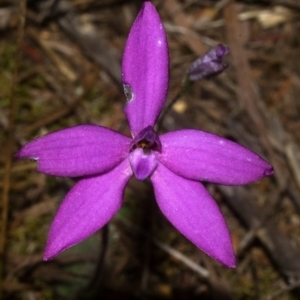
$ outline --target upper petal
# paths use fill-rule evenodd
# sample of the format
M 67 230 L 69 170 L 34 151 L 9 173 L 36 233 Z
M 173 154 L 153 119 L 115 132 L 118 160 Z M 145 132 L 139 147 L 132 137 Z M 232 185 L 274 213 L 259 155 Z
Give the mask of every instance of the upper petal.
M 231 268 L 235 267 L 235 258 L 228 229 L 223 217 L 217 205 L 208 192 L 200 183 L 182 178 L 171 171 L 161 164 L 158 164 L 156 171 L 152 174 L 151 181 L 153 182 L 155 195 L 160 209 L 173 225 L 187 238 L 203 251 L 223 264 Z
M 205 181 L 228 185 L 239 185 L 249 183 L 257 180 L 265 176 L 273 174 L 273 168 L 264 160 L 258 155 L 246 148 L 231 141 L 216 135 L 196 130 L 181 130 L 162 135 L 160 138 L 162 145 L 162 153 L 157 154 L 157 159 L 174 172 L 184 177 L 195 180 Z
M 69 176 L 73 177 L 78 176 L 91 175 L 108 171 L 116 165 L 129 154 L 130 139 L 129 138 L 107 128 L 94 125 L 82 125 L 61 130 L 36 139 L 24 146 L 15 156 L 19 158 L 30 158 L 38 161 L 38 171 L 51 175 L 62 176 Z
M 143 6 L 132 27 L 127 40 L 124 52 L 122 66 L 122 79 L 128 100 L 125 110 L 133 136 L 149 125 L 153 126 L 163 107 L 166 99 L 168 87 L 169 75 L 169 64 L 167 40 L 163 26 L 159 16 L 154 6 L 149 2 L 144 2 Z
M 132 174 L 127 158 L 122 163 L 109 172 L 99 176 L 84 179 L 78 182 L 71 190 L 63 201 L 52 222 L 44 255 L 44 259 L 48 260 L 64 250 L 80 242 L 98 230 L 108 222 L 120 208 L 122 202 L 124 189 L 127 182 Z

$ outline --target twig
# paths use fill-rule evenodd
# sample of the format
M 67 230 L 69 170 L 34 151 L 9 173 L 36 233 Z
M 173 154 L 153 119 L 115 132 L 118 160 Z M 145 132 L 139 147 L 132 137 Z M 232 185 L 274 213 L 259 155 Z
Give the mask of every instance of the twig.
M 267 300 L 278 299 L 278 296 L 280 296 L 285 293 L 293 290 L 300 286 L 300 280 L 298 280 L 291 284 L 284 287 L 279 290 L 278 290 L 273 293 L 262 298 L 261 300 Z
M 18 7 L 19 13 L 18 36 L 16 46 L 17 44 L 16 50 L 17 49 L 15 56 L 15 62 L 10 90 L 9 101 L 10 105 L 9 110 L 10 115 L 9 116 L 8 137 L 6 147 L 6 161 L 5 165 L 3 182 L 2 205 L 2 217 L 1 224 L 0 247 L 0 260 L 1 258 L 0 267 L 0 299 L 4 298 L 3 297 L 3 287 L 2 282 L 4 275 L 5 253 L 7 230 L 8 217 L 9 205 L 10 177 L 12 165 L 12 160 L 14 137 L 14 126 L 16 107 L 15 94 L 16 90 L 18 73 L 20 58 L 20 52 L 18 51 L 21 47 L 21 44 L 24 36 L 24 32 L 26 11 L 26 0 L 21 0 Z
M 150 237 L 150 241 L 159 248 L 165 252 L 179 260 L 179 261 L 198 274 L 202 277 L 207 278 L 209 277 L 209 273 L 208 270 L 207 270 L 196 263 L 180 252 L 176 250 L 157 240 Z M 118 215 L 118 219 L 124 224 L 132 230 L 142 235 L 147 236 L 138 226 L 131 223 L 131 222 L 124 218 Z
M 175 25 L 183 28 L 186 30 L 192 30 L 190 22 L 188 21 L 189 19 L 183 11 L 180 2 L 177 0 L 164 0 L 163 3 L 164 7 L 167 12 L 171 12 L 171 16 Z M 205 44 L 201 41 L 201 37 L 199 35 L 199 39 L 193 38 L 192 39 L 189 35 L 183 34 L 180 37 L 189 48 L 198 56 L 200 56 L 204 54 L 207 50 L 207 48 Z M 172 13 L 176 11 L 176 14 Z M 195 34 L 196 36 L 196 31 Z
M 252 4 L 265 5 L 279 5 L 287 7 L 291 9 L 300 9 L 300 4 L 298 0 L 257 0 L 252 2 L 254 3 Z M 245 0 L 240 0 L 237 2 L 245 2 Z
M 77 79 L 75 74 L 74 72 L 68 64 L 62 59 L 49 47 L 47 42 L 40 38 L 38 33 L 33 28 L 29 28 L 27 31 L 31 37 L 36 42 L 37 42 L 50 59 L 56 67 L 60 72 L 62 74 L 71 82 L 73 82 Z
M 256 100 L 260 96 L 255 88 L 249 63 L 248 64 L 247 56 L 244 49 L 244 43 L 241 39 L 242 34 L 235 3 L 235 0 L 230 0 L 224 11 L 224 18 L 225 16 L 227 34 L 229 46 L 232 54 L 233 60 L 236 70 L 237 79 L 239 88 L 239 95 L 238 95 L 243 102 L 251 120 L 252 121 L 259 136 L 260 142 L 261 142 L 273 163 L 273 151 L 269 141 L 265 130 L 266 126 Z
M 190 86 L 191 84 L 192 83 L 187 74 L 186 74 L 183 80 L 179 91 L 169 103 L 161 114 L 161 115 L 157 124 L 158 131 L 160 131 L 163 122 L 165 117 L 177 101 L 183 96 Z
M 11 167 L 11 173 L 16 173 L 25 171 L 30 170 L 36 169 L 36 162 L 28 162 L 20 164 Z M 0 175 L 3 175 L 5 173 L 5 169 L 0 169 Z
M 235 213 L 246 227 L 253 229 L 253 234 L 249 233 L 249 240 L 244 243 L 244 247 L 247 247 L 254 236 L 258 238 L 268 252 L 269 256 L 285 279 L 291 282 L 298 279 L 299 275 L 300 266 L 299 251 L 292 242 L 277 229 L 274 221 L 268 217 L 276 206 L 272 206 L 270 213 L 266 214 L 261 208 L 252 201 L 250 200 L 256 197 L 250 190 L 246 190 L 241 187 L 218 186 L 218 190 L 220 190 L 225 197 L 226 201 L 229 206 Z M 275 202 L 279 199 L 283 199 L 279 194 Z
M 101 250 L 99 251 L 99 255 L 95 270 L 93 276 L 88 284 L 79 294 L 77 298 L 78 299 L 93 299 L 97 298 L 100 294 L 103 286 L 104 274 L 105 274 L 104 265 L 107 251 L 108 247 L 109 235 L 109 226 L 107 223 L 102 229 L 100 233 L 101 235 Z
M 78 45 L 80 45 L 88 57 L 89 57 L 104 68 L 118 88 L 122 89 L 120 84 L 121 78 L 120 62 L 120 58 L 118 53 L 115 48 L 110 45 L 103 37 L 101 33 L 92 26 L 90 27 L 92 28 L 89 32 L 85 32 L 80 24 L 79 17 L 77 14 L 71 1 L 60 1 L 57 7 L 57 11 L 63 10 L 68 7 L 68 13 L 58 20 L 59 25 L 67 35 L 71 37 Z
M 158 247 L 167 253 L 171 256 L 175 257 L 177 259 L 182 263 L 197 273 L 202 277 L 208 278 L 209 277 L 209 273 L 208 270 L 207 270 L 196 263 L 180 252 L 169 246 L 160 242 L 155 239 L 153 239 L 153 243 Z
M 238 254 L 240 257 L 247 247 L 252 243 L 255 238 L 259 237 L 260 232 L 266 227 L 268 226 L 268 222 L 270 222 L 272 218 L 276 213 L 277 210 L 278 212 L 278 207 L 286 192 L 285 190 L 278 192 L 276 189 L 276 192 L 271 196 L 272 202 L 270 206 L 268 211 L 263 215 L 262 215 L 260 219 L 257 219 L 255 223 L 247 233 L 241 241 L 240 246 L 238 250 Z
M 71 113 L 74 109 L 78 107 L 79 102 L 83 99 L 83 96 L 80 96 L 74 100 L 73 103 L 69 104 L 68 106 L 64 105 L 58 109 L 52 112 L 46 114 L 42 117 L 27 127 L 23 130 L 23 135 L 26 136 L 43 126 L 50 124 L 63 117 Z

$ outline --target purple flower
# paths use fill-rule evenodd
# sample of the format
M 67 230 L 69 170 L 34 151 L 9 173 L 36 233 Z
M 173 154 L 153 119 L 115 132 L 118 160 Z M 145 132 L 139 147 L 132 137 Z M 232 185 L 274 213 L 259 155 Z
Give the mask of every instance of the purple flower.
M 122 65 L 124 89 L 128 100 L 125 109 L 132 135 L 130 138 L 104 127 L 93 125 L 81 125 L 48 134 L 25 145 L 17 154 L 17 158 L 30 158 L 38 161 L 38 171 L 51 175 L 60 176 L 83 177 L 71 190 L 62 203 L 52 223 L 43 259 L 48 260 L 64 250 L 80 242 L 101 228 L 114 216 L 121 206 L 125 187 L 133 173 L 137 179 L 142 180 L 149 177 L 153 185 L 156 199 L 161 210 L 173 225 L 188 239 L 203 251 L 228 267 L 235 267 L 235 258 L 228 229 L 217 205 L 208 192 L 199 181 L 205 181 L 227 185 L 238 185 L 252 182 L 273 173 L 272 167 L 255 153 L 233 142 L 212 134 L 196 130 L 180 130 L 158 136 L 153 127 L 165 103 L 168 88 L 169 74 L 168 46 L 164 29 L 156 10 L 150 2 L 145 2 L 131 29 L 126 45 Z
M 192 81 L 198 80 L 216 75 L 223 71 L 227 66 L 228 65 L 222 61 L 224 57 L 229 51 L 228 47 L 225 46 L 221 44 L 219 44 L 219 45 L 213 48 L 209 51 L 202 57 L 199 58 L 192 63 L 189 69 L 188 73 L 190 80 L 194 80 Z

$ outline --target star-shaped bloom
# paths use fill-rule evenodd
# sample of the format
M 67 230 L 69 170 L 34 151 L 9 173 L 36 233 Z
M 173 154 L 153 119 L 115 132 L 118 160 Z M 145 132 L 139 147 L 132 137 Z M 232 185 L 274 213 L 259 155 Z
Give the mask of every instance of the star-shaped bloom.
M 116 213 L 121 206 L 125 187 L 133 173 L 138 180 L 149 178 L 153 185 L 158 206 L 171 223 L 188 239 L 203 251 L 226 266 L 235 267 L 235 258 L 227 226 L 217 205 L 200 181 L 204 181 L 226 185 L 240 185 L 255 181 L 274 172 L 272 167 L 257 154 L 233 142 L 216 135 L 197 130 L 179 130 L 158 136 L 154 129 L 155 123 L 165 103 L 168 88 L 169 76 L 168 72 L 169 68 L 168 47 L 164 28 L 157 12 L 151 2 L 145 2 L 132 27 L 125 48 L 122 66 L 122 78 L 128 102 L 124 108 L 131 129 L 132 139 L 107 128 L 95 125 L 81 125 L 50 133 L 27 144 L 17 153 L 17 157 L 38 160 L 38 171 L 46 174 L 60 176 L 81 177 L 80 181 L 68 193 L 58 210 L 51 226 L 43 259 L 48 260 L 64 250 L 80 242 L 103 227 Z

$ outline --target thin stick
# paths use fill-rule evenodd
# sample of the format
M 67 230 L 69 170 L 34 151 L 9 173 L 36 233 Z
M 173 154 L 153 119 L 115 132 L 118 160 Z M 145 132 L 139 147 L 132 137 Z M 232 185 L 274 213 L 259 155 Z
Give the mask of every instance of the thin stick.
M 268 300 L 279 299 L 278 297 L 297 288 L 300 286 L 300 280 L 294 282 L 289 285 L 285 286 L 282 288 L 278 290 L 277 290 L 271 294 L 268 295 L 262 298 L 261 300 Z
M 175 249 L 149 236 L 149 240 L 156 246 L 173 257 L 174 257 L 184 265 L 186 266 L 204 278 L 208 278 L 210 275 L 209 271 L 195 262 L 190 259 L 182 253 Z M 118 215 L 117 218 L 125 225 L 133 231 L 144 236 L 148 235 L 142 231 L 141 228 L 127 220 L 127 219 L 122 217 Z
M 96 265 L 94 273 L 90 281 L 87 285 L 78 295 L 76 299 L 95 299 L 100 295 L 103 288 L 103 285 L 105 277 L 105 260 L 108 248 L 109 238 L 109 224 L 106 224 L 101 230 L 99 233 L 101 234 L 101 238 L 100 242 L 101 244 L 101 248 L 99 252 L 98 260 Z
M 12 165 L 13 146 L 14 140 L 14 126 L 16 107 L 15 94 L 17 83 L 18 72 L 20 59 L 20 52 L 18 51 L 21 47 L 21 44 L 24 36 L 24 32 L 26 11 L 26 0 L 21 0 L 19 3 L 19 15 L 18 36 L 16 45 L 15 63 L 13 73 L 13 77 L 11 83 L 9 99 L 10 106 L 9 107 L 9 114 L 8 136 L 5 156 L 6 160 L 4 170 L 3 184 L 2 201 L 2 215 L 1 224 L 0 247 L 0 260 L 0 299 L 4 298 L 3 297 L 3 280 L 4 276 L 5 254 L 5 249 L 7 233 L 8 214 L 9 208 L 10 177 Z
M 174 97 L 167 105 L 163 112 L 162 112 L 159 120 L 157 125 L 158 131 L 160 131 L 165 117 L 169 112 L 174 105 L 186 92 L 190 86 L 192 82 L 189 78 L 188 74 L 187 73 L 182 81 L 182 83 L 180 89 L 176 95 Z

